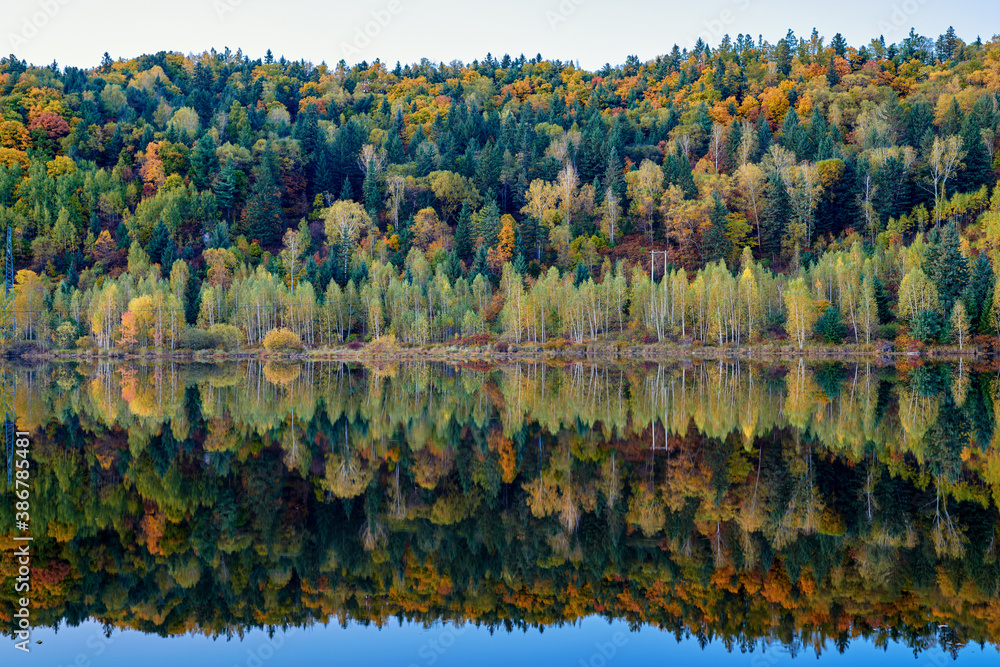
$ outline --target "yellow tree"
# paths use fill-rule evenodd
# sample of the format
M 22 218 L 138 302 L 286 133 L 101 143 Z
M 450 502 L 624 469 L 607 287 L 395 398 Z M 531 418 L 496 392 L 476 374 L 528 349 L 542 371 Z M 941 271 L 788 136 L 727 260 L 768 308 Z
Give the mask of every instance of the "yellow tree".
M 619 198 L 612 187 L 608 187 L 604 194 L 604 198 L 601 208 L 601 229 L 608 238 L 609 243 L 613 246 L 615 243 L 615 239 L 621 215 L 621 208 Z
M 513 216 L 506 214 L 501 217 L 501 228 L 499 233 L 497 245 L 495 247 L 488 250 L 488 262 L 491 269 L 494 273 L 499 273 L 501 268 L 511 259 L 513 252 L 515 241 L 515 222 Z
M 119 344 L 123 347 L 129 349 L 133 348 L 138 344 L 139 330 L 136 314 L 129 310 L 121 315 L 121 322 Z
M 283 248 L 279 255 L 282 262 L 285 267 L 287 276 L 287 284 L 291 290 L 295 289 L 297 272 L 296 274 L 296 268 L 298 261 L 304 250 L 306 242 L 309 238 L 303 238 L 303 234 L 293 229 L 289 228 L 285 233 L 283 237 Z
M 638 170 L 629 172 L 625 175 L 627 186 L 627 194 L 631 201 L 630 209 L 635 217 L 642 225 L 647 234 L 652 238 L 654 214 L 659 203 L 664 190 L 663 185 L 663 173 L 659 166 L 647 159 L 642 162 Z
M 754 164 L 748 163 L 741 166 L 735 174 L 744 203 L 744 207 L 747 212 L 747 216 L 752 218 L 757 231 L 757 247 L 761 246 L 761 231 L 759 213 L 766 182 L 766 178 L 761 168 Z
M 14 309 L 17 322 L 26 339 L 32 339 L 37 338 L 39 325 L 44 321 L 45 309 L 45 301 L 48 291 L 40 276 L 32 271 L 24 269 L 17 272 L 15 277 L 14 296 Z
M 541 179 L 535 179 L 530 185 L 526 195 L 526 205 L 520 210 L 523 214 L 533 217 L 540 225 L 544 223 L 557 200 L 557 195 L 554 187 Z M 538 239 L 537 252 L 537 258 L 540 259 L 541 235 L 535 235 Z
M 818 313 L 808 287 L 804 278 L 798 277 L 789 282 L 784 297 L 787 313 L 786 330 L 789 336 L 797 342 L 799 349 L 802 349 L 806 340 L 809 336 L 818 317 Z
M 929 175 L 933 188 L 935 203 L 935 225 L 940 226 L 942 204 L 946 196 L 946 186 L 949 179 L 962 165 L 961 161 L 964 156 L 962 138 L 954 134 L 944 139 L 935 136 L 929 160 Z
M 899 287 L 898 300 L 899 316 L 907 320 L 911 319 L 919 312 L 923 310 L 937 310 L 939 306 L 937 291 L 933 283 L 926 275 L 920 266 L 916 266 L 906 273 Z
M 711 225 L 711 219 L 709 213 L 709 202 L 705 200 L 684 200 L 682 190 L 677 185 L 671 185 L 663 195 L 661 209 L 667 236 L 677 244 L 680 256 L 685 263 L 691 265 L 699 263 L 705 259 L 701 243 L 704 235 Z
M 434 247 L 444 247 L 447 251 L 451 244 L 450 230 L 447 224 L 440 220 L 436 212 L 433 208 L 428 207 L 420 210 L 413 217 L 412 231 L 414 245 L 427 252 Z
M 571 223 L 572 211 L 574 204 L 574 199 L 579 181 L 578 175 L 572 164 L 567 163 L 558 175 L 556 183 L 556 189 L 560 202 L 560 206 L 563 210 L 563 221 L 568 227 Z
M 369 229 L 372 223 L 368 214 L 362 205 L 351 200 L 342 200 L 334 203 L 329 209 L 326 216 L 325 229 L 328 245 L 332 247 L 339 242 L 342 248 L 344 263 L 344 272 L 347 272 L 348 262 L 353 244 L 357 241 L 362 231 Z
M 745 329 L 748 343 L 758 335 L 758 325 L 761 307 L 759 289 L 751 265 L 745 265 L 739 281 L 738 293 L 741 323 Z

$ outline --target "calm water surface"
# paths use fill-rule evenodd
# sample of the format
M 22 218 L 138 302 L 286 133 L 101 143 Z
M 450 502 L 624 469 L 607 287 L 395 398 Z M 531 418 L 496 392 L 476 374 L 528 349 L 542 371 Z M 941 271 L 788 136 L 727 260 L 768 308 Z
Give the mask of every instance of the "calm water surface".
M 493 665 L 734 664 L 758 667 L 817 659 L 828 664 L 996 664 L 1000 631 L 1000 511 L 1000 443 L 996 443 L 997 369 L 986 365 L 890 366 L 799 363 L 766 366 L 724 362 L 666 365 L 265 364 L 252 361 L 219 365 L 58 364 L 2 370 L 2 388 L 20 429 L 30 432 L 32 460 L 32 653 L 26 657 L 9 642 L 5 657 L 45 665 Z M 14 491 L 3 478 L 0 619 L 9 638 L 15 610 Z

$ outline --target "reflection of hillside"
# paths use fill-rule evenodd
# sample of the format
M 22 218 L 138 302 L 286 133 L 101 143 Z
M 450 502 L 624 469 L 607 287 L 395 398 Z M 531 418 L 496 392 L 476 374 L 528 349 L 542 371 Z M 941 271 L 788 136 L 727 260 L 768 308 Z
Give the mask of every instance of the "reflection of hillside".
M 987 369 L 924 367 L 906 371 L 851 365 L 767 367 L 730 363 L 671 366 L 512 365 L 493 369 L 406 363 L 376 370 L 333 364 L 279 366 L 252 361 L 222 365 L 49 366 L 18 377 L 18 423 L 32 429 L 36 461 L 33 527 L 44 566 L 36 571 L 38 616 L 47 623 L 95 616 L 114 625 L 167 634 L 193 630 L 210 633 L 346 617 L 386 622 L 389 617 L 466 619 L 491 624 L 553 624 L 598 614 L 721 639 L 734 646 L 766 639 L 806 645 L 873 635 L 925 646 L 946 623 L 958 642 L 1000 640 L 1000 569 L 996 556 L 1000 467 L 995 431 L 996 376 Z M 12 618 L 11 586 L 5 584 L 0 617 Z M 1 571 L 10 573 L 11 542 L 5 542 Z

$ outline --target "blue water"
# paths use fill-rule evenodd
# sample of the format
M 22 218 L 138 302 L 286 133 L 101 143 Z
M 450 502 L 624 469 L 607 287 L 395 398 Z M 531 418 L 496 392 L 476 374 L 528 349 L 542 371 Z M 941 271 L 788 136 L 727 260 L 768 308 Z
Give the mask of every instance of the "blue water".
M 630 633 L 626 624 L 591 617 L 575 625 L 509 633 L 468 626 L 439 625 L 429 628 L 411 624 L 400 626 L 395 622 L 383 629 L 352 624 L 345 628 L 335 625 L 291 629 L 269 640 L 265 631 L 252 631 L 241 641 L 190 636 L 162 638 L 133 631 L 115 631 L 109 639 L 104 637 L 101 624 L 90 622 L 75 628 L 34 631 L 30 657 L 10 649 L 1 663 L 34 664 L 49 667 L 189 667 L 369 666 L 416 667 L 543 665 L 547 667 L 610 667 L 620 665 L 743 665 L 747 667 L 770 667 L 793 662 L 800 664 L 817 662 L 812 647 L 803 648 L 794 659 L 783 647 L 745 655 L 736 650 L 731 653 L 718 641 L 702 649 L 694 638 L 677 641 L 672 634 L 649 628 Z M 941 667 L 953 661 L 939 649 L 924 652 L 916 659 L 907 647 L 891 643 L 886 650 L 859 639 L 842 655 L 832 645 L 823 651 L 820 662 L 826 665 L 912 665 L 922 667 Z M 1000 665 L 1000 654 L 994 647 L 966 646 L 959 654 L 957 665 Z

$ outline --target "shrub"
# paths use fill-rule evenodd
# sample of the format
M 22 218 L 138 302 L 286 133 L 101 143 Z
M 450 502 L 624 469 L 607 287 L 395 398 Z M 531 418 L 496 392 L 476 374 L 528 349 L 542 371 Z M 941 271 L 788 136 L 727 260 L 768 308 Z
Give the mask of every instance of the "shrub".
M 367 348 L 370 353 L 379 354 L 386 354 L 395 352 L 398 348 L 398 344 L 394 334 L 386 334 L 376 339 L 369 343 Z
M 263 341 L 264 348 L 269 351 L 276 351 L 297 350 L 302 349 L 302 344 L 297 334 L 286 328 L 276 328 L 268 332 Z
M 491 336 L 487 334 L 476 334 L 457 339 L 456 343 L 461 346 L 471 347 L 476 346 L 483 346 L 489 344 L 491 340 Z
M 217 347 L 218 339 L 210 331 L 198 328 L 190 327 L 181 332 L 178 341 L 179 348 L 194 350 L 202 350 L 211 349 Z
M 936 310 L 921 310 L 914 315 L 910 323 L 910 335 L 915 339 L 924 343 L 929 343 L 935 341 L 941 336 L 942 330 L 942 317 Z
M 561 350 L 567 347 L 568 343 L 565 339 L 559 338 L 549 338 L 543 345 L 543 349 L 548 350 Z
M 900 325 L 897 321 L 883 324 L 876 328 L 874 336 L 880 339 L 891 340 L 896 338 L 900 332 Z
M 95 347 L 95 343 L 93 337 L 88 335 L 78 338 L 76 342 L 76 347 L 80 349 L 92 349 Z
M 240 348 L 243 342 L 243 336 L 241 331 L 235 326 L 228 324 L 214 324 L 209 329 L 209 333 L 216 338 L 217 342 L 216 347 L 228 350 L 234 350 Z
M 822 315 L 817 321 L 815 327 L 815 335 L 827 344 L 840 344 L 843 342 L 846 328 L 841 317 L 840 311 L 835 306 L 829 305 Z
M 45 352 L 46 348 L 41 341 L 33 340 L 31 341 L 15 341 L 9 344 L 4 351 L 8 357 L 18 357 Z

